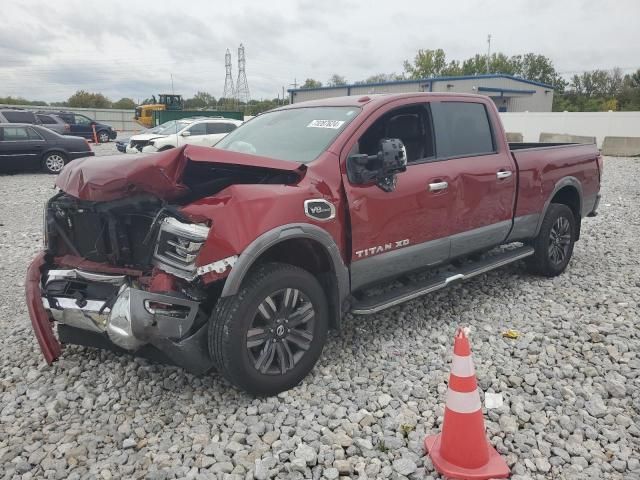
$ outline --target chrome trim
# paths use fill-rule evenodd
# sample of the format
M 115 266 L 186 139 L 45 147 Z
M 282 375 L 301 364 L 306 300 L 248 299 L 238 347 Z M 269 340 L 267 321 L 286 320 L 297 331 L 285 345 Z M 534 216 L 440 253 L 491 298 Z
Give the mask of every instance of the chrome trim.
M 510 171 L 498 171 L 496 174 L 497 179 L 504 179 L 508 178 L 512 176 L 512 172 Z
M 112 275 L 82 271 L 75 269 L 60 269 L 58 270 L 49 270 L 47 273 L 47 280 L 45 285 L 48 285 L 51 281 L 63 279 L 81 279 L 94 282 L 106 283 L 111 284 L 116 286 L 120 286 L 126 282 L 126 275 Z
M 445 181 L 441 182 L 429 183 L 429 191 L 433 192 L 438 191 L 444 190 L 448 188 L 448 182 Z

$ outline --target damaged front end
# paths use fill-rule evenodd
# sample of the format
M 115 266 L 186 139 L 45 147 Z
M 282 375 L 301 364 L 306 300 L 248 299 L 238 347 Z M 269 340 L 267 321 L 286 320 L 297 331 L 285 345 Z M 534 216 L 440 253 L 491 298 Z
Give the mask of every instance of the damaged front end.
M 69 343 L 128 352 L 181 366 L 195 373 L 203 372 L 212 367 L 207 335 L 209 317 L 237 255 L 226 255 L 213 261 L 210 254 L 203 265 L 197 261 L 213 227 L 211 219 L 191 218 L 183 213 L 182 208 L 195 199 L 212 195 L 239 180 L 249 184 L 251 177 L 238 177 L 238 166 L 215 166 L 216 178 L 206 178 L 202 173 L 204 164 L 188 165 L 189 157 L 181 148 L 175 152 L 172 163 L 166 154 L 135 161 L 147 163 L 127 164 L 124 170 L 109 170 L 107 160 L 95 169 L 78 167 L 64 171 L 58 181 L 61 191 L 49 200 L 45 209 L 44 229 L 45 249 L 33 261 L 28 270 L 25 288 L 32 325 L 46 361 L 50 364 L 61 355 L 61 344 Z M 227 177 L 223 178 L 221 171 L 233 171 Z M 57 338 L 53 328 L 57 324 Z M 152 182 L 153 177 L 163 181 Z
M 106 202 L 81 201 L 61 192 L 48 202 L 45 217 L 45 233 L 48 254 L 44 256 L 40 267 L 39 288 L 42 305 L 49 321 L 57 322 L 60 342 L 123 350 L 177 364 L 195 372 L 203 372 L 212 366 L 207 347 L 206 328 L 208 314 L 206 293 L 198 281 L 195 260 L 208 235 L 209 225 L 191 223 L 180 217 L 178 211 L 149 196 L 138 196 Z

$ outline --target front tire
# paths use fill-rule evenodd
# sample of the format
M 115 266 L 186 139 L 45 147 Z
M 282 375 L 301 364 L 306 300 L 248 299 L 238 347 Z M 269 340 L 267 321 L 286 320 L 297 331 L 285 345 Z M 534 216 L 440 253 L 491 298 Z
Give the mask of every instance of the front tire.
M 569 207 L 563 204 L 555 204 L 551 203 L 545 216 L 538 235 L 534 240 L 532 244 L 535 250 L 535 254 L 527 259 L 528 270 L 536 274 L 551 277 L 561 274 L 566 268 L 571 258 L 574 247 L 576 232 L 576 220 L 573 213 Z
M 59 152 L 50 152 L 45 155 L 43 162 L 43 167 L 46 172 L 52 174 L 58 174 L 63 168 L 67 161 L 66 157 L 63 153 Z
M 247 278 L 236 295 L 220 299 L 211 317 L 209 325 L 209 351 L 222 375 L 239 388 L 252 394 L 263 395 L 273 395 L 296 386 L 313 368 L 321 353 L 326 339 L 328 327 L 328 308 L 325 294 L 318 280 L 308 272 L 298 267 L 279 263 L 268 263 L 258 266 Z

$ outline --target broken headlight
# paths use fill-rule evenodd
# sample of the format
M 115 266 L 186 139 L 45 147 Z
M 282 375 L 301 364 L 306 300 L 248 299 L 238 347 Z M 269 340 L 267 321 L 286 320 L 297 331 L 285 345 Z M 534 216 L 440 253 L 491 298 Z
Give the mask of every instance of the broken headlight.
M 157 265 L 172 274 L 189 279 L 194 277 L 196 271 L 195 260 L 209 233 L 209 226 L 199 224 L 185 223 L 171 217 L 167 217 L 161 223 L 158 235 L 154 256 Z

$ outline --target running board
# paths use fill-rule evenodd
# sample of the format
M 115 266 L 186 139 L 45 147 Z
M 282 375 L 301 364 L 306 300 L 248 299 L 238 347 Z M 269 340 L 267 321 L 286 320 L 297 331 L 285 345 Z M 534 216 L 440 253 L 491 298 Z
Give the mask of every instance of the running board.
M 452 271 L 446 272 L 435 277 L 409 285 L 403 286 L 377 296 L 358 301 L 352 303 L 351 313 L 357 315 L 372 314 L 446 287 L 450 284 L 482 274 L 492 270 L 533 255 L 535 249 L 530 246 L 524 246 L 516 249 L 503 252 L 470 264 L 464 265 Z

